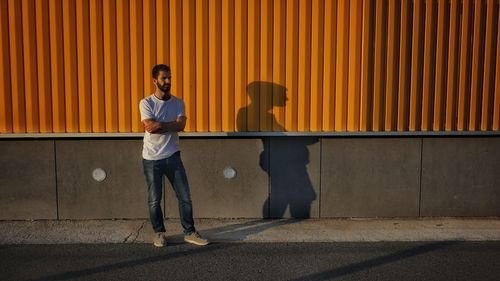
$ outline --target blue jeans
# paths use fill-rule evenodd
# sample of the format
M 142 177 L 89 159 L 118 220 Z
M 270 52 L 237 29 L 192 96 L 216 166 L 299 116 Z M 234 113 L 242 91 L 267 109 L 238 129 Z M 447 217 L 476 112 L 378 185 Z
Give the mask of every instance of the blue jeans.
M 143 159 L 143 167 L 148 189 L 148 203 L 150 219 L 155 232 L 165 232 L 164 219 L 161 207 L 162 193 L 162 179 L 164 174 L 168 178 L 176 194 L 178 200 L 181 223 L 184 229 L 184 233 L 188 234 L 195 231 L 193 218 L 192 203 L 186 173 L 180 155 L 180 150 L 166 159 L 156 160 L 149 160 Z

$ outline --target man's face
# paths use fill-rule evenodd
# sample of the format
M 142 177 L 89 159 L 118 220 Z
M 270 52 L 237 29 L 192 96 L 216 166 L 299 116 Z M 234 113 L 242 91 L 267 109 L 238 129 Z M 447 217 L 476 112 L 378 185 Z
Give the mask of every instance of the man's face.
M 153 83 L 162 91 L 166 93 L 169 93 L 171 88 L 171 73 L 169 72 L 164 71 L 160 71 L 159 75 L 158 75 L 157 79 L 153 79 Z

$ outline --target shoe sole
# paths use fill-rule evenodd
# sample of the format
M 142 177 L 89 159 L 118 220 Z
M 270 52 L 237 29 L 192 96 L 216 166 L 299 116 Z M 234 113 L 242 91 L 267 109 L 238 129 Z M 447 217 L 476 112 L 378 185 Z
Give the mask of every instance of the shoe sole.
M 203 243 L 202 243 L 195 241 L 184 239 L 185 242 L 193 244 L 200 246 L 205 246 L 209 244 L 209 242 Z
M 166 244 L 158 244 L 154 243 L 152 244 L 156 247 L 160 247 L 159 248 L 167 246 Z

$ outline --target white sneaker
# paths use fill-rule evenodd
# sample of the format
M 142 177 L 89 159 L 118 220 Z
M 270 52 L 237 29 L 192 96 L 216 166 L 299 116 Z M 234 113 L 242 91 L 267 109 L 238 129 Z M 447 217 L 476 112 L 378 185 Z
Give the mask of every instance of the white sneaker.
M 201 236 L 198 232 L 193 232 L 184 236 L 184 239 L 186 242 L 201 246 L 204 246 L 209 244 L 210 242 L 206 239 L 202 237 Z
M 154 233 L 153 240 L 153 245 L 157 247 L 163 247 L 167 246 L 167 240 L 166 242 L 165 232 L 156 232 L 158 233 Z

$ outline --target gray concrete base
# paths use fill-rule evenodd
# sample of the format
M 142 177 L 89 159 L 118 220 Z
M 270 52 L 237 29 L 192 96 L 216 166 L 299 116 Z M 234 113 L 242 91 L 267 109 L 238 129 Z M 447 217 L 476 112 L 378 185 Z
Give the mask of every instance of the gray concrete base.
M 188 177 L 193 202 L 194 218 L 275 218 L 348 218 L 489 217 L 500 217 L 500 136 L 464 137 L 289 137 L 265 137 L 241 138 L 184 138 L 181 142 L 182 157 Z M 147 188 L 143 172 L 141 152 L 142 140 L 138 139 L 107 139 L 0 140 L 0 220 L 57 220 L 147 219 Z M 170 184 L 166 180 L 163 204 L 164 215 L 168 218 L 178 218 L 178 203 Z M 99 169 L 107 175 L 102 181 L 94 179 L 93 173 Z M 225 178 L 224 170 L 234 171 L 234 177 Z
M 239 219 L 228 220 L 204 219 L 196 220 L 196 225 L 200 233 L 214 242 L 367 242 L 390 241 L 446 241 L 450 240 L 471 241 L 500 241 L 500 218 L 465 219 L 447 218 L 427 219 L 313 219 L 303 220 L 291 219 L 269 220 Z M 147 220 L 121 220 L 49 221 L 0 221 L 0 244 L 58 244 L 81 243 L 149 243 L 152 235 L 152 228 Z M 182 230 L 178 219 L 171 219 L 166 222 L 168 242 L 173 243 L 183 243 Z

